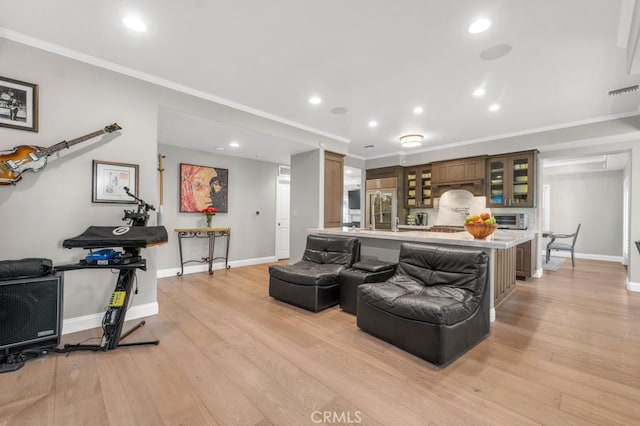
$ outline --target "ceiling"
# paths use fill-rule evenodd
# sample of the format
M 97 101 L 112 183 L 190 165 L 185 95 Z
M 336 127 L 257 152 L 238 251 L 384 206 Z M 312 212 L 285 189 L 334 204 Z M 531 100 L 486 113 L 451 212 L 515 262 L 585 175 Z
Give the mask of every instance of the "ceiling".
M 626 48 L 631 18 L 632 0 L 460 0 L 454 1 L 418 0 L 374 1 L 246 0 L 186 0 L 178 2 L 151 0 L 98 2 L 82 0 L 48 1 L 10 2 L 2 0 L 6 5 L 0 14 L 0 34 L 25 36 L 50 43 L 209 94 L 272 116 L 348 140 L 350 156 L 374 158 L 470 141 L 638 112 L 640 91 L 610 98 L 608 91 L 639 83 L 640 76 L 626 73 Z M 163 119 L 184 131 L 178 139 L 160 134 L 171 143 L 215 152 L 215 146 L 225 146 L 225 154 L 288 163 L 288 155 L 310 149 L 304 146 L 167 109 L 161 112 L 161 129 L 170 130 Z M 122 26 L 121 18 L 130 13 L 145 19 L 149 31 L 139 34 Z M 426 135 L 424 146 L 408 149 L 399 147 L 398 137 L 409 132 Z M 495 60 L 484 60 L 480 53 L 503 43 L 512 46 L 508 54 Z M 478 17 L 490 18 L 493 25 L 484 33 L 470 34 L 466 28 Z M 224 145 L 234 138 L 246 140 L 234 151 Z M 311 105 L 307 100 L 315 94 L 323 99 L 320 105 Z M 479 99 L 471 93 L 480 86 L 487 90 Z M 495 113 L 487 109 L 493 102 L 502 105 Z M 337 107 L 348 109 L 343 115 L 330 112 Z M 415 105 L 423 108 L 422 114 L 413 114 Z M 260 151 L 267 144 L 273 155 Z M 371 120 L 377 121 L 377 128 L 368 127 Z

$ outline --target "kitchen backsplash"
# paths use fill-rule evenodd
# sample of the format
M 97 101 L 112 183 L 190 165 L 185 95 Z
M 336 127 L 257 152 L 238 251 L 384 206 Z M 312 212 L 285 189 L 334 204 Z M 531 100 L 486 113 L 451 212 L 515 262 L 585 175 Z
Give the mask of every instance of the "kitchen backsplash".
M 486 207 L 486 197 L 482 196 L 474 196 L 467 191 L 461 190 L 452 190 L 447 192 L 439 199 L 434 199 L 434 208 L 429 209 L 425 208 L 411 208 L 407 217 L 406 225 L 414 225 L 413 219 L 418 213 L 427 214 L 428 226 L 443 225 L 461 226 L 464 222 L 468 210 L 468 214 L 479 214 L 486 211 L 492 214 L 505 213 L 528 213 L 528 230 L 537 231 L 536 209 L 532 208 L 503 208 L 505 209 L 495 208 L 491 209 Z

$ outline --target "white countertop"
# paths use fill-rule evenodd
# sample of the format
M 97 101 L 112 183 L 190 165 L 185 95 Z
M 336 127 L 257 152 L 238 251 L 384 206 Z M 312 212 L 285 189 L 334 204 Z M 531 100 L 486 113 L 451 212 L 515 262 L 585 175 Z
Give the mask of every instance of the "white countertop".
M 430 243 L 476 247 L 504 249 L 512 247 L 535 238 L 535 233 L 531 231 L 497 230 L 485 240 L 476 240 L 467 231 L 450 233 L 438 232 L 432 232 L 420 230 L 407 230 L 393 231 L 371 230 L 355 228 L 341 227 L 343 228 L 314 228 L 308 229 L 308 234 L 323 234 L 389 240 Z

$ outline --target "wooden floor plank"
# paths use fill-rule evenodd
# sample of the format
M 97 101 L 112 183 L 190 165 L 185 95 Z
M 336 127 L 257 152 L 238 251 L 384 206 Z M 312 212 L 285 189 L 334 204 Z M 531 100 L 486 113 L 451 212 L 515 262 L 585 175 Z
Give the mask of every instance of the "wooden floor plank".
M 625 290 L 626 268 L 614 263 L 579 259 L 574 269 L 567 261 L 555 272 L 546 272 L 543 278 L 519 282 L 514 296 L 500 307 L 489 337 L 445 369 L 436 367 L 357 329 L 355 317 L 335 307 L 316 314 L 271 299 L 268 295 L 268 264 L 160 279 L 157 286 L 160 314 L 147 319 L 147 325 L 127 338 L 127 342 L 158 338 L 161 345 L 119 349 L 105 353 L 81 352 L 47 356 L 28 362 L 22 370 L 0 375 L 0 394 L 0 425 L 229 425 L 233 424 L 276 425 L 354 424 L 389 425 L 634 424 L 640 424 L 640 294 Z M 98 329 L 65 336 L 63 341 L 75 343 L 101 334 Z

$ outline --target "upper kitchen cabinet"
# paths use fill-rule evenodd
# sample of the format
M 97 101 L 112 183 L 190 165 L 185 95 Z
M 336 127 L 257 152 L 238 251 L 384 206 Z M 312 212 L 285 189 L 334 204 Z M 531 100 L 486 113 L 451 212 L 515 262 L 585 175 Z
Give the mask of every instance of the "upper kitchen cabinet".
M 324 166 L 324 227 L 328 228 L 333 227 L 338 227 L 342 226 L 343 218 L 343 181 L 344 157 L 343 155 L 325 151 Z
M 433 187 L 433 197 L 439 197 L 446 191 L 452 189 L 464 189 L 469 191 L 478 196 L 485 195 L 484 183 L 486 172 L 486 157 L 483 156 L 445 161 L 432 163 L 431 175 L 431 179 Z
M 431 165 L 422 165 L 420 166 L 409 167 L 405 169 L 404 187 L 405 199 L 405 204 L 406 208 L 413 208 L 418 207 L 429 208 L 433 207 L 431 169 Z
M 487 162 L 487 207 L 535 207 L 535 171 L 536 151 L 530 151 L 490 157 Z

